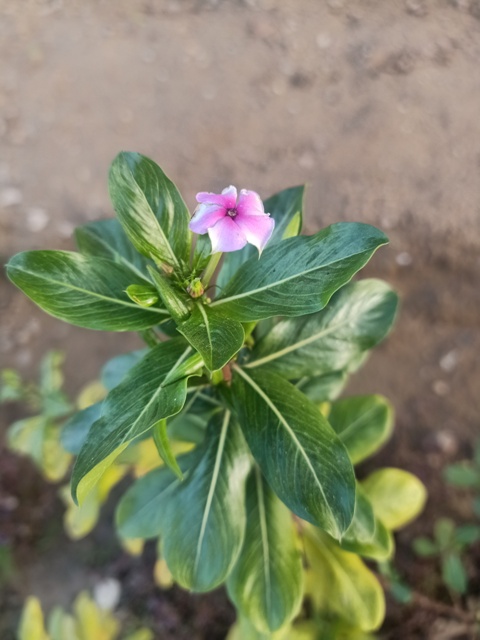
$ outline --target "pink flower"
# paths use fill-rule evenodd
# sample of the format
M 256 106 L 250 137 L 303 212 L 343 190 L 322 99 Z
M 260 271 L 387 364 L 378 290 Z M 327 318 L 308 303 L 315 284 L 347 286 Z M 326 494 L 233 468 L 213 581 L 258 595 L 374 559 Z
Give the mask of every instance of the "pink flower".
M 190 229 L 196 233 L 203 234 L 208 232 L 212 245 L 212 253 L 221 252 L 229 252 L 241 249 L 248 243 L 254 245 L 261 253 L 271 236 L 276 222 L 264 210 L 263 204 L 257 192 L 241 189 L 237 202 L 237 191 L 234 186 L 230 186 L 218 194 L 203 192 L 198 193 L 196 198 L 199 203 L 190 222 Z

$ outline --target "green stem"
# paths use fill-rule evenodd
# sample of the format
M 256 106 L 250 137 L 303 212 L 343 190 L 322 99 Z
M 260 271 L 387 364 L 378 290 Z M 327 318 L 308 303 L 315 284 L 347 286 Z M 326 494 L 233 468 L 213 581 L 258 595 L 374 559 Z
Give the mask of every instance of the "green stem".
M 207 288 L 219 262 L 223 252 L 218 252 L 212 254 L 203 274 L 202 281 L 205 289 Z

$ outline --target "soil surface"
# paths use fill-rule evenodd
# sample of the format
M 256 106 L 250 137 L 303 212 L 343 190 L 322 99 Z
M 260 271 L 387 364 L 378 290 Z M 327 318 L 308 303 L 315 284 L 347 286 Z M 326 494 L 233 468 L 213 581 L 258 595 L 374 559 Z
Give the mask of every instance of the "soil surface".
M 395 330 L 352 381 L 349 393 L 384 393 L 394 402 L 398 426 L 392 440 L 371 465 L 401 466 L 416 473 L 429 487 L 430 499 L 423 517 L 399 536 L 401 570 L 413 581 L 424 579 L 408 549 L 408 542 L 440 515 L 468 517 L 467 508 L 457 494 L 446 490 L 439 475 L 444 464 L 467 455 L 479 434 L 480 398 L 480 120 L 480 2 L 476 0 L 223 0 L 25 0 L 0 0 L 0 258 L 3 264 L 17 251 L 41 248 L 71 249 L 74 226 L 112 214 L 106 182 L 109 163 L 120 149 L 136 150 L 154 158 L 177 184 L 192 209 L 197 191 L 221 189 L 230 184 L 256 190 L 264 197 L 287 186 L 308 182 L 305 222 L 308 233 L 337 220 L 372 222 L 388 233 L 392 244 L 377 253 L 363 274 L 384 278 L 399 291 L 403 303 Z M 110 538 L 101 529 L 84 543 L 68 543 L 51 523 L 62 514 L 55 488 L 45 486 L 28 463 L 3 451 L 1 458 L 2 539 L 16 543 L 18 568 L 15 584 L 0 602 L 12 621 L 24 596 L 37 592 L 47 606 L 69 603 L 74 593 L 100 576 L 114 574 L 124 580 L 126 594 L 149 592 L 148 615 L 156 619 L 158 638 L 224 638 L 232 616 L 222 594 L 192 599 L 177 592 L 153 597 L 146 570 L 138 572 L 148 585 L 135 584 L 136 567 L 112 552 L 112 562 L 83 562 Z M 105 358 L 138 346 L 137 336 L 91 332 L 60 323 L 40 311 L 0 275 L 0 368 L 13 365 L 29 379 L 36 378 L 39 358 L 51 347 L 65 350 L 67 387 L 71 394 L 96 376 Z M 400 613 L 392 605 L 385 629 L 386 637 L 439 639 L 469 637 L 464 628 L 445 631 L 439 613 Z M 13 409 L 1 413 L 1 432 L 16 415 Z M 53 548 L 43 541 L 54 535 Z M 171 621 L 158 628 L 160 618 Z

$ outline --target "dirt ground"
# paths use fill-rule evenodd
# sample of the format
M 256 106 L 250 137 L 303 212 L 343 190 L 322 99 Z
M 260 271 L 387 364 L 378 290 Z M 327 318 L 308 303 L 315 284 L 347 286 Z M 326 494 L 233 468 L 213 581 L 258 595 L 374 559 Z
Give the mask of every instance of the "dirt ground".
M 106 184 L 108 165 L 120 149 L 135 150 L 153 157 L 176 183 L 193 209 L 196 191 L 221 189 L 230 184 L 256 190 L 264 197 L 287 186 L 308 182 L 306 229 L 309 233 L 333 221 L 355 220 L 373 223 L 388 233 L 392 243 L 376 255 L 364 273 L 387 279 L 401 294 L 402 306 L 396 330 L 349 386 L 350 393 L 383 393 L 393 401 L 397 414 L 396 435 L 376 462 L 410 469 L 424 480 L 432 493 L 424 519 L 402 534 L 406 542 L 435 516 L 462 511 L 452 496 L 446 495 L 438 473 L 445 463 L 467 454 L 479 433 L 480 397 L 480 284 L 480 0 L 167 0 L 0 0 L 0 260 L 4 263 L 16 251 L 40 248 L 72 248 L 73 227 L 91 220 L 112 215 Z M 67 387 L 72 393 L 96 376 L 105 358 L 138 345 L 136 336 L 97 333 L 64 325 L 40 312 L 0 274 L 0 368 L 13 365 L 33 380 L 39 357 L 53 346 L 67 351 Z M 47 605 L 67 601 L 78 587 L 78 571 L 59 560 L 55 575 L 47 554 L 38 553 L 22 571 L 20 592 L 41 592 Z M 15 463 L 5 455 L 4 479 Z M 48 503 L 43 515 L 58 512 L 58 505 Z M 4 413 L 0 425 L 3 430 L 11 416 Z M 24 464 L 26 477 L 37 478 Z M 58 574 L 65 580 L 55 587 Z

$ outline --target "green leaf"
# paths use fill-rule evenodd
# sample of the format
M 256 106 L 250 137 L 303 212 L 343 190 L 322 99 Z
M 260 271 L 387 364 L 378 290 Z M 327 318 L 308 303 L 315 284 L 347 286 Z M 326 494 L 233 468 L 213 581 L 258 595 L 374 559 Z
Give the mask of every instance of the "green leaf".
M 18 372 L 12 369 L 4 369 L 0 371 L 0 403 L 18 401 L 24 399 L 26 391 L 21 378 Z
M 468 578 L 460 556 L 454 552 L 449 552 L 442 560 L 442 578 L 445 585 L 457 593 L 462 594 L 466 593 L 468 584 Z
M 108 394 L 103 403 L 102 416 L 91 428 L 86 441 L 77 459 L 72 476 L 72 496 L 81 500 L 97 481 L 105 469 L 101 465 L 93 475 L 86 476 L 106 459 L 112 462 L 121 452 L 131 440 L 143 434 L 157 422 L 179 412 L 185 403 L 188 377 L 197 375 L 203 364 L 199 355 L 190 356 L 192 349 L 185 345 L 183 338 L 177 338 L 157 345 L 136 365 L 131 369 L 124 380 Z M 81 488 L 78 484 L 84 479 Z
M 188 317 L 190 310 L 190 306 L 191 300 L 187 297 L 186 293 L 180 291 L 169 282 L 167 276 L 162 275 L 152 267 L 148 267 L 149 274 L 155 284 L 156 289 L 163 303 L 172 316 L 175 321 L 181 321 Z
M 158 537 L 162 529 L 162 524 L 166 502 L 171 499 L 172 491 L 182 482 L 167 466 L 160 466 L 150 471 L 135 482 L 124 494 L 118 504 L 116 512 L 116 527 L 119 535 L 125 539 L 148 539 Z M 179 457 L 178 461 L 182 474 L 186 475 L 189 469 L 198 462 L 199 453 L 195 451 Z
M 41 397 L 42 412 L 45 416 L 53 419 L 63 417 L 72 412 L 73 409 L 65 394 L 61 390 L 64 380 L 62 371 L 62 367 L 65 357 L 62 352 L 53 350 L 47 353 L 41 361 L 40 370 L 40 386 L 39 386 Z
M 75 455 L 78 455 L 86 440 L 91 427 L 101 416 L 103 401 L 100 401 L 74 414 L 65 424 L 61 433 L 61 442 L 63 447 L 69 452 Z
M 282 320 L 257 344 L 252 354 L 252 361 L 247 366 L 252 368 L 262 366 L 278 371 L 284 376 L 290 379 L 323 375 L 335 371 L 347 371 L 355 365 L 362 354 L 376 345 L 385 337 L 392 325 L 396 313 L 398 298 L 387 284 L 379 280 L 368 279 L 348 284 L 333 297 L 327 308 L 323 311 L 300 318 Z
M 188 262 L 190 253 L 191 235 L 188 227 L 190 219 L 189 212 L 176 187 L 152 160 L 137 153 L 122 152 L 115 159 L 110 169 L 109 182 L 110 197 L 118 217 L 127 235 L 136 249 L 148 259 L 152 256 L 160 262 L 175 267 L 179 267 L 179 259 Z
M 122 536 L 129 537 L 142 537 L 161 536 L 161 553 L 176 582 L 185 588 L 195 591 L 208 591 L 222 583 L 231 571 L 241 549 L 245 528 L 244 487 L 250 464 L 247 450 L 238 426 L 227 411 L 213 418 L 203 444 L 188 457 L 188 469 L 182 467 L 185 477 L 182 483 L 167 469 L 152 471 L 134 484 L 121 500 L 117 514 L 117 525 Z
M 309 378 L 305 377 L 300 379 L 295 386 L 299 389 L 308 397 L 317 404 L 335 399 L 342 392 L 347 380 L 347 373 L 344 371 L 332 371 L 332 372 Z
M 227 315 L 243 322 L 248 322 L 277 315 L 298 316 L 315 312 L 326 306 L 333 293 L 348 282 L 357 271 L 363 267 L 377 248 L 387 242 L 386 236 L 374 227 L 359 223 L 337 223 L 312 236 L 302 236 L 291 238 L 266 248 L 259 261 L 255 256 L 243 264 L 222 293 L 221 297 L 211 304 Z
M 336 538 L 340 538 L 350 525 L 353 516 L 355 499 L 355 481 L 352 467 L 345 448 L 318 409 L 296 388 L 276 374 L 268 374 L 258 371 L 246 372 L 235 366 L 232 388 L 234 405 L 244 434 L 255 458 L 271 487 L 282 501 L 298 516 L 324 529 Z
M 472 524 L 468 524 L 461 526 L 457 527 L 455 534 L 455 538 L 456 542 L 463 546 L 468 546 L 473 544 L 480 540 L 480 526 Z
M 207 368 L 211 371 L 218 370 L 225 366 L 242 347 L 245 336 L 242 324 L 225 316 L 221 313 L 197 302 L 190 317 L 178 326 L 178 330 L 201 355 Z
M 265 210 L 275 221 L 274 231 L 269 241 L 268 246 L 278 243 L 282 240 L 299 234 L 301 229 L 303 208 L 303 200 L 305 187 L 303 185 L 286 189 L 272 196 L 264 201 Z M 249 244 L 242 251 L 229 252 L 224 255 L 223 264 L 216 283 L 221 291 L 228 283 L 243 263 L 250 258 L 258 259 L 258 251 L 254 246 Z
M 340 543 L 342 548 L 362 556 L 380 561 L 387 559 L 392 555 L 394 548 L 393 538 L 381 521 L 376 518 L 372 507 L 370 503 L 363 493 L 361 487 L 357 484 L 355 508 L 354 517 L 350 526 Z
M 154 424 L 152 433 L 153 435 L 153 439 L 159 454 L 164 463 L 181 479 L 183 479 L 183 475 L 171 448 L 167 432 L 167 421 L 163 419 Z
M 440 518 L 435 521 L 434 528 L 434 533 L 435 539 L 438 545 L 441 550 L 446 550 L 453 546 L 454 542 L 455 534 L 456 529 L 454 521 L 449 518 Z
M 361 462 L 378 450 L 391 435 L 393 428 L 393 408 L 386 398 L 379 395 L 371 395 L 346 398 L 332 403 L 328 418 L 329 422 L 346 447 L 353 465 Z
M 413 540 L 412 547 L 415 553 L 421 557 L 431 557 L 435 556 L 439 554 L 439 547 L 430 539 L 426 537 L 418 537 Z
M 18 254 L 11 259 L 7 265 L 7 273 L 10 280 L 47 313 L 72 324 L 86 328 L 113 331 L 138 331 L 155 325 L 168 315 L 166 311 L 158 308 L 143 309 L 129 300 L 124 290 L 131 284 L 144 284 L 148 282 L 137 277 L 125 266 L 106 260 L 64 251 L 31 251 Z
M 480 488 L 480 471 L 469 462 L 462 462 L 447 466 L 444 472 L 445 481 L 452 486 L 466 488 Z
M 321 612 L 323 616 L 330 614 L 339 616 L 346 622 L 365 631 L 377 629 L 382 623 L 385 613 L 385 602 L 383 590 L 379 582 L 357 555 L 341 549 L 336 542 L 320 531 L 309 527 L 304 533 L 304 542 L 307 559 L 313 573 L 314 587 L 311 595 L 315 608 Z
M 119 355 L 109 360 L 103 367 L 101 373 L 101 382 L 105 388 L 109 391 L 120 384 L 130 370 L 143 359 L 144 356 L 148 353 L 149 349 L 147 348 Z
M 301 557 L 298 546 L 296 533 L 291 513 L 276 496 L 264 480 L 258 467 L 254 467 L 247 484 L 247 525 L 244 543 L 239 558 L 227 582 L 229 596 L 242 616 L 246 617 L 259 632 L 266 633 L 274 632 L 290 622 L 298 612 L 301 604 L 303 592 L 303 573 Z
M 129 268 L 140 277 L 145 277 L 147 265 L 152 262 L 139 253 L 135 249 L 125 233 L 120 223 L 117 219 L 106 219 L 89 223 L 80 227 L 75 230 L 75 240 L 80 252 L 84 255 L 103 258 L 107 259 Z
M 424 507 L 427 496 L 426 488 L 418 478 L 412 474 L 403 470 L 391 468 L 385 468 L 377 471 L 368 476 L 361 484 L 363 490 L 373 507 L 375 514 L 389 530 L 395 530 L 403 527 L 417 517 Z
M 198 275 L 204 270 L 208 263 L 211 257 L 212 252 L 212 248 L 210 239 L 208 235 L 204 234 L 205 235 L 197 235 L 194 253 L 193 262 L 193 269 L 194 273 Z
M 135 303 L 142 307 L 150 307 L 154 305 L 159 301 L 159 297 L 156 288 L 152 285 L 130 285 L 126 290 L 128 297 Z

